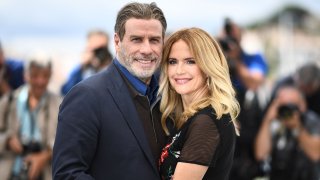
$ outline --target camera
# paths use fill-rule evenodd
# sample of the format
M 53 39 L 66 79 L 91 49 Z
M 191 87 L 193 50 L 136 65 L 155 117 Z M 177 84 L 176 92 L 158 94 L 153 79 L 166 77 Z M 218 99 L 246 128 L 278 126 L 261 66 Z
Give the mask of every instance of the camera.
M 295 112 L 299 112 L 299 107 L 295 104 L 285 104 L 278 107 L 278 117 L 280 120 L 284 120 L 292 117 L 294 113 Z
M 230 47 L 231 45 L 229 44 L 234 44 L 238 42 L 233 38 L 228 36 L 222 39 L 219 39 L 218 41 L 224 53 L 225 52 L 229 52 L 231 51 Z
M 42 145 L 38 142 L 30 142 L 27 144 L 23 144 L 23 153 L 21 154 L 26 155 L 32 153 L 40 152 L 42 149 Z
M 229 53 L 232 53 L 233 49 L 232 51 L 231 47 L 236 45 L 239 46 L 239 43 L 232 33 L 234 26 L 231 20 L 232 19 L 226 18 L 224 22 L 224 31 L 226 36 L 223 38 L 218 39 L 218 42 L 220 46 L 226 57 L 227 62 L 229 67 L 229 71 L 232 78 L 233 77 L 236 75 L 236 63 L 231 59 L 228 56 Z
M 21 167 L 20 165 L 20 170 L 18 174 L 11 174 L 11 178 L 10 176 L 9 180 L 28 180 L 28 173 L 30 165 L 30 163 L 26 162 L 22 162 Z M 32 141 L 26 144 L 23 144 L 23 150 L 22 155 L 23 157 L 26 156 L 31 153 L 36 153 L 41 151 L 42 149 L 42 145 L 38 142 L 34 142 Z M 42 179 L 42 176 L 41 173 L 37 180 Z
M 236 65 L 233 60 L 228 57 L 228 53 L 230 53 L 232 51 L 231 46 L 230 44 L 234 44 L 237 43 L 235 39 L 229 36 L 226 37 L 222 39 L 219 39 L 218 42 L 219 43 L 221 48 L 224 53 L 225 54 L 229 69 L 229 70 L 231 77 L 235 76 L 236 72 Z
M 101 63 L 112 59 L 112 56 L 110 52 L 107 47 L 103 46 L 104 47 L 100 47 L 93 50 L 93 53 L 94 55 Z

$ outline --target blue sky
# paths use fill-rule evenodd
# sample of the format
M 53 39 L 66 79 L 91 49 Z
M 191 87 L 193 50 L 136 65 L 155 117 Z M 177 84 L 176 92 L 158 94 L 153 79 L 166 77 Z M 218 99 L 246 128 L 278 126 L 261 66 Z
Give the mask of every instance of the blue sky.
M 0 0 L 0 39 L 7 55 L 11 57 L 25 59 L 28 55 L 38 51 L 47 53 L 53 58 L 55 70 L 51 85 L 52 90 L 59 92 L 59 87 L 65 79 L 73 67 L 79 62 L 85 43 L 86 33 L 93 28 L 100 28 L 105 30 L 112 36 L 114 32 L 113 29 L 117 12 L 121 7 L 131 1 L 127 0 L 78 0 L 74 1 L 64 0 Z M 317 16 L 320 17 L 320 0 L 221 0 L 153 0 L 160 6 L 164 12 L 168 23 L 168 31 L 174 31 L 180 28 L 195 26 L 203 29 L 214 35 L 220 31 L 225 17 L 230 17 L 235 21 L 242 25 L 266 18 L 279 10 L 286 4 L 291 3 L 300 5 L 308 9 Z M 110 49 L 114 54 L 114 49 L 111 45 Z M 148 1 L 136 0 L 140 2 L 152 2 Z
M 29 0 L 25 1 L 17 0 L 0 0 L 0 38 L 3 39 L 25 36 L 83 36 L 90 28 L 102 28 L 108 31 L 109 33 L 113 33 L 113 28 L 117 11 L 129 0 L 116 0 L 112 1 L 102 0 L 79 0 L 75 1 L 61 0 Z M 263 1 L 257 0 L 167 0 L 154 1 L 164 10 L 168 23 L 168 30 L 172 31 L 183 27 L 196 26 L 200 27 L 212 33 L 216 33 L 222 25 L 223 18 L 227 16 L 242 24 L 248 23 L 265 18 L 280 9 L 284 4 L 291 3 L 298 4 L 305 7 L 318 16 L 320 16 L 320 4 L 319 0 L 265 0 Z M 140 2 L 151 2 L 149 1 L 143 1 L 137 0 Z

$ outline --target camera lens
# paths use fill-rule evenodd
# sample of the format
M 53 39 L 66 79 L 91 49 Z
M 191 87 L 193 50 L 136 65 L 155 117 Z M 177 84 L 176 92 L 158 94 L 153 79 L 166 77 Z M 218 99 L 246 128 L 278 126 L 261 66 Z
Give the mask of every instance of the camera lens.
M 294 113 L 294 112 L 298 111 L 299 113 L 299 109 L 297 105 L 295 104 L 286 104 L 279 106 L 278 111 L 278 117 L 280 120 L 284 120 L 292 117 Z
M 100 62 L 103 62 L 107 60 L 107 59 L 111 59 L 112 58 L 110 53 L 107 47 L 101 47 L 96 49 L 94 50 L 93 50 L 95 57 L 97 57 Z

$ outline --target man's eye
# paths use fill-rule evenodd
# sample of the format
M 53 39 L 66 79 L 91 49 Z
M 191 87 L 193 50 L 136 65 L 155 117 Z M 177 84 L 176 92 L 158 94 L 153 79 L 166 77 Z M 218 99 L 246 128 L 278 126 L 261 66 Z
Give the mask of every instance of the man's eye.
M 158 39 L 151 39 L 150 41 L 153 43 L 159 43 L 161 41 Z
M 142 40 L 139 38 L 132 38 L 131 41 L 136 42 L 140 42 Z

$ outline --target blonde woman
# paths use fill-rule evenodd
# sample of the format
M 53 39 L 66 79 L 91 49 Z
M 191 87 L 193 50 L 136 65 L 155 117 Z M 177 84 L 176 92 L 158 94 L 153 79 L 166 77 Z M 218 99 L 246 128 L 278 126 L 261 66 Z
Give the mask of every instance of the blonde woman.
M 239 105 L 235 97 L 235 92 L 231 84 L 227 62 L 217 42 L 206 32 L 198 28 L 190 28 L 178 31 L 171 35 L 166 42 L 164 46 L 161 68 L 161 80 L 159 93 L 162 97 L 160 106 L 160 110 L 163 114 L 161 120 L 164 131 L 170 136 L 169 141 L 163 149 L 159 162 L 160 172 L 163 179 L 186 180 L 190 179 L 194 180 L 199 179 L 217 179 L 222 180 L 228 178 L 232 163 L 235 145 L 235 139 L 238 131 L 236 127 L 236 118 L 239 112 Z

